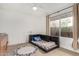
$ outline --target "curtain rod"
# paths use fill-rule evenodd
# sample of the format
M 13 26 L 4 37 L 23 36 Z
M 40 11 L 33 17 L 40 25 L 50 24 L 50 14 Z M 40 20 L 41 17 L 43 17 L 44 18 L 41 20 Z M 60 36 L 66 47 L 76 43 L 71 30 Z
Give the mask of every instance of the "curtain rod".
M 68 7 L 55 12 L 48 15 L 49 16 L 53 14 L 58 13 L 69 8 L 73 6 L 74 5 Z
M 62 15 L 67 14 L 73 12 L 71 11 L 61 14 L 51 17 L 50 18 L 56 17 Z

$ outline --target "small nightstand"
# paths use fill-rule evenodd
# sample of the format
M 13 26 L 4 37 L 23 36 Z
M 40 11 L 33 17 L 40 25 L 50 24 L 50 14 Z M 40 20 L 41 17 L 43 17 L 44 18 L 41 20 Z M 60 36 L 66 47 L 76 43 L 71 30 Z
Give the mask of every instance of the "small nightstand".
M 0 33 L 0 53 L 5 53 L 7 50 L 8 39 L 8 35 L 4 33 Z

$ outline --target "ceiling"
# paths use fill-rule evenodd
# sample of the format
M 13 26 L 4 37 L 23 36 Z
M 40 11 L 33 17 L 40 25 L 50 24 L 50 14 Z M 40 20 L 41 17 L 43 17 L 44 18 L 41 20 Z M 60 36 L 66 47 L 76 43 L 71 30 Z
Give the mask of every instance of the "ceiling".
M 62 9 L 70 6 L 74 4 L 71 3 L 40 3 L 42 4 L 37 4 L 37 6 L 38 6 L 49 13 L 51 13 L 52 11 L 52 13 Z
M 14 9 L 24 12 L 34 13 L 39 14 L 45 13 L 43 14 L 47 15 L 57 11 L 67 7 L 73 5 L 72 3 L 18 3 L 20 4 L 16 3 L 8 3 L 2 4 L 1 2 L 0 7 L 0 8 L 7 9 Z M 32 7 L 35 6 L 39 9 L 35 12 L 33 12 Z

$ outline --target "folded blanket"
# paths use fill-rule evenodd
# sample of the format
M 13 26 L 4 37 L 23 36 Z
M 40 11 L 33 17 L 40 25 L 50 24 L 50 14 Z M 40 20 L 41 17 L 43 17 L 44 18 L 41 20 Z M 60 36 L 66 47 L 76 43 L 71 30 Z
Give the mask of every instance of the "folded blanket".
M 42 41 L 32 41 L 32 42 L 41 47 L 47 50 L 57 46 L 55 43 L 56 42 L 49 42 L 41 40 Z

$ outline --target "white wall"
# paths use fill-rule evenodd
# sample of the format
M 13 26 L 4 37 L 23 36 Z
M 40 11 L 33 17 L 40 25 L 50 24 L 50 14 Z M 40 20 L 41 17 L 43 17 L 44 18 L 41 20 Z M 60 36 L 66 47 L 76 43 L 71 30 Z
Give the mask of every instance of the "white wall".
M 71 50 L 73 50 L 72 46 L 73 38 L 61 37 L 60 38 L 60 47 Z
M 30 7 L 29 8 L 27 4 L 26 6 L 22 4 L 0 4 L 0 33 L 7 33 L 8 35 L 8 36 L 9 45 L 17 44 L 21 43 L 28 42 L 28 36 L 31 32 L 36 33 L 45 34 L 46 32 L 46 23 L 45 14 L 42 12 L 38 10 L 37 11 L 33 11 Z
M 76 49 L 72 48 L 72 46 L 73 38 L 61 37 L 60 38 L 60 47 L 70 50 L 74 52 L 79 53 L 79 49 Z

